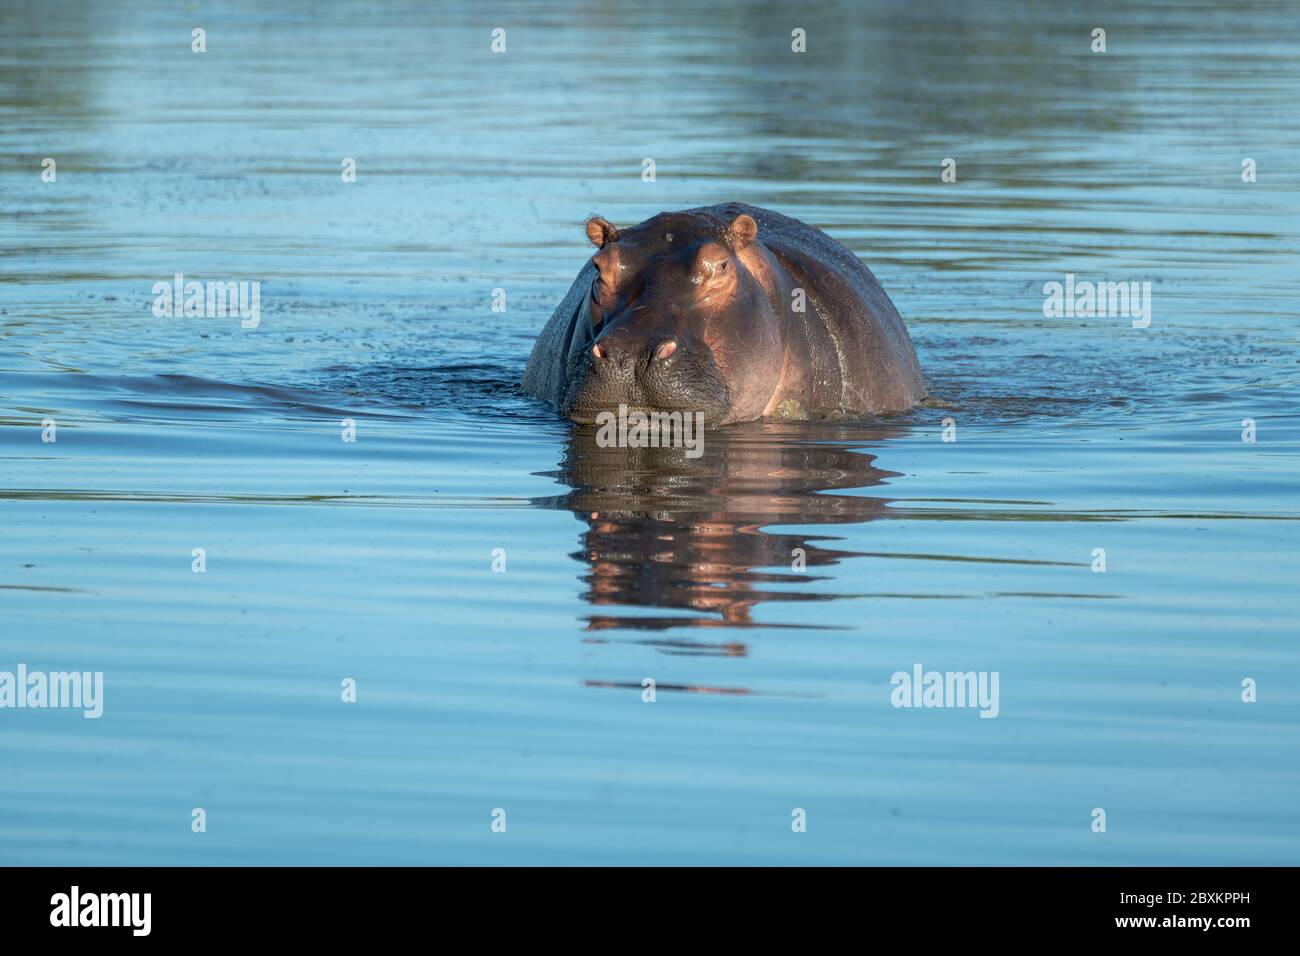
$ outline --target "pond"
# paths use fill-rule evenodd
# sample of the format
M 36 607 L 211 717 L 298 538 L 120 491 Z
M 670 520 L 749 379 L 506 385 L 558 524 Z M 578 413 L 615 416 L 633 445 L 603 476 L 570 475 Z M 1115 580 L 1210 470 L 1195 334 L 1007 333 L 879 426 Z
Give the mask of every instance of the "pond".
M 103 672 L 102 716 L 51 708 L 0 709 L 0 862 L 38 864 L 826 863 L 831 864 L 1291 864 L 1300 859 L 1300 656 L 1296 636 L 1300 197 L 1300 32 L 1287 5 L 1177 6 L 878 3 L 819 10 L 723 1 L 702 19 L 689 3 L 544 5 L 288 4 L 4 5 L 0 28 L 0 671 Z M 626 226 L 663 211 L 735 200 L 771 208 L 820 227 L 868 263 L 908 323 L 932 398 L 907 414 L 855 422 L 760 422 L 709 432 L 699 459 L 679 449 L 606 449 L 518 388 L 532 341 L 591 252 L 582 227 L 592 212 Z M 259 321 L 155 315 L 155 283 L 259 282 Z M 997 708 L 897 706 L 898 679 L 931 672 L 997 675 Z M 1052 309 L 1050 283 L 1136 283 L 1145 314 Z

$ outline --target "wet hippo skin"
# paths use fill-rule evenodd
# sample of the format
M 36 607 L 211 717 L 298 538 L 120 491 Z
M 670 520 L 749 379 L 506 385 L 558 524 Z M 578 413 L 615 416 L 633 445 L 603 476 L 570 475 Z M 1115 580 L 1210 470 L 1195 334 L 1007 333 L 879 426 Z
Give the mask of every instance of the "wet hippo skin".
M 597 249 L 536 341 L 523 381 L 524 388 L 578 423 L 593 423 L 599 414 L 619 410 L 700 412 L 709 426 L 767 418 L 803 418 L 903 411 L 926 397 L 923 378 L 904 322 L 877 280 L 853 253 L 818 229 L 766 209 L 734 203 L 662 214 L 623 231 L 598 216 L 587 222 L 587 234 Z

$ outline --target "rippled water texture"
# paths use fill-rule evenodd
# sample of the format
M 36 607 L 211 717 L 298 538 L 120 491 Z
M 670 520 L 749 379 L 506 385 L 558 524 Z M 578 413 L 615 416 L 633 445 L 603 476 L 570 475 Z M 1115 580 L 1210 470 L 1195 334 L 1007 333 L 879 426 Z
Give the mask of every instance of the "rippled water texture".
M 1292 3 L 1059 5 L 894 3 L 826 5 L 548 4 L 70 4 L 11 1 L 0 8 L 0 669 L 103 671 L 105 712 L 0 709 L 0 861 L 8 863 L 1296 863 L 1300 854 L 1300 669 L 1296 645 L 1300 14 Z M 601 448 L 517 388 L 532 340 L 590 252 L 581 225 L 591 212 L 628 225 L 660 211 L 733 200 L 767 206 L 822 227 L 869 263 L 909 323 L 934 401 L 902 417 L 857 423 L 755 424 L 709 434 L 704 455 Z M 891 707 L 891 675 L 914 668 L 999 673 L 1000 713 Z M 261 283 L 261 320 L 154 318 L 152 286 L 174 276 Z M 1044 283 L 1084 280 L 1151 282 L 1150 327 L 1122 318 L 1044 317 Z M 1107 29 L 1107 52 L 1090 53 L 1092 28 Z M 793 28 L 807 30 L 807 53 L 790 52 Z

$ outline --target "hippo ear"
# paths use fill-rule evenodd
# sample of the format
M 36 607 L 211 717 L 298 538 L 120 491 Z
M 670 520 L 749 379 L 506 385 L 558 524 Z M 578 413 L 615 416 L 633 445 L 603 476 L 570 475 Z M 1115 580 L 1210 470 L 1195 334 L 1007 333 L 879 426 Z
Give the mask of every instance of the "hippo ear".
M 732 249 L 737 251 L 747 246 L 756 239 L 758 231 L 758 226 L 755 220 L 747 214 L 740 214 L 733 220 L 728 228 L 728 236 Z
M 591 242 L 599 248 L 603 248 L 606 244 L 618 240 L 618 230 L 613 224 L 598 216 L 593 216 L 586 224 L 586 233 Z

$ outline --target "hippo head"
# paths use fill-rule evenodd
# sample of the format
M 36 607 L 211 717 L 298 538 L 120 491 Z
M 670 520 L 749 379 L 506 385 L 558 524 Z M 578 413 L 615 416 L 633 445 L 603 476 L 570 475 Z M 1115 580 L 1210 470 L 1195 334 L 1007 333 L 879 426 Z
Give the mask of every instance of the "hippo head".
M 702 413 L 709 426 L 759 417 L 780 377 L 783 349 L 769 295 L 759 277 L 769 273 L 769 260 L 757 238 L 759 225 L 746 213 L 728 221 L 697 214 L 663 214 L 622 233 L 601 217 L 587 222 L 587 235 L 599 250 L 593 257 L 592 284 L 578 321 L 590 324 L 585 333 L 574 335 L 562 411 L 576 423 L 593 423 L 601 412 L 616 412 L 621 404 L 630 411 Z

